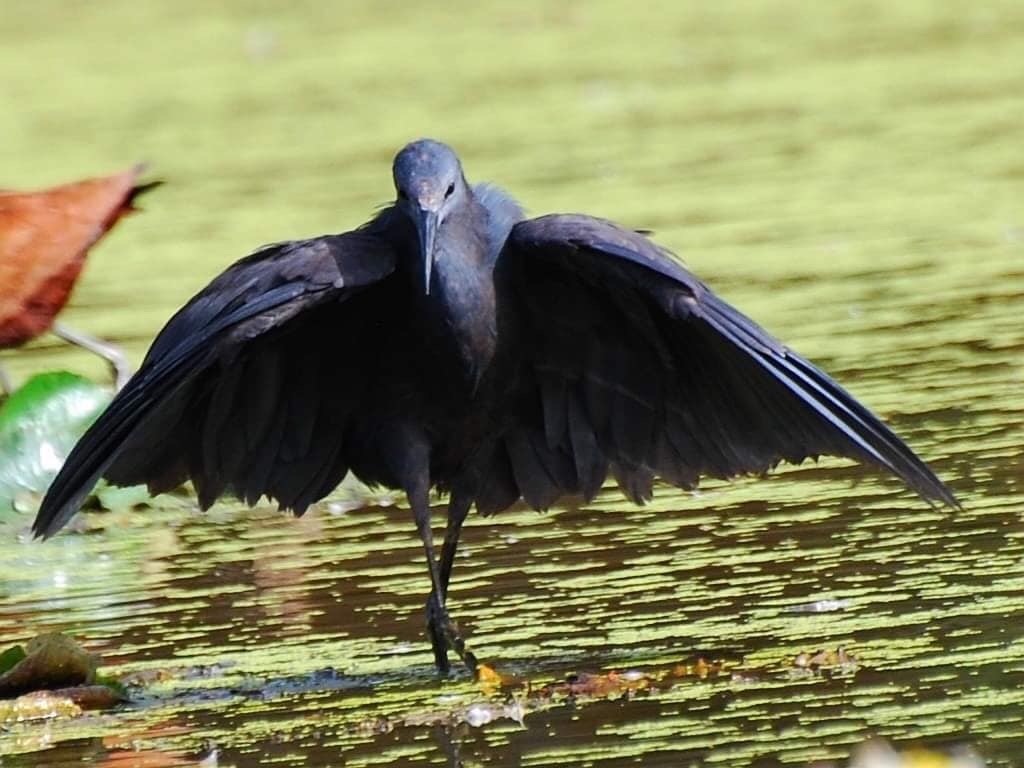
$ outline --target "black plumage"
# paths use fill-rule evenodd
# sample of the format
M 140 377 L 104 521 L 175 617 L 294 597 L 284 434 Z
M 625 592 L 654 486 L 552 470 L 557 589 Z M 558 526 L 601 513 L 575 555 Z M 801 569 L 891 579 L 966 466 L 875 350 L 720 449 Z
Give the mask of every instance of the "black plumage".
M 146 483 L 156 493 L 191 479 L 204 509 L 228 492 L 253 505 L 264 495 L 298 514 L 331 491 L 349 469 L 364 481 L 405 491 L 424 545 L 432 582 L 427 623 L 439 669 L 447 670 L 447 650 L 454 649 L 471 667 L 475 663 L 443 605 L 462 522 L 473 505 L 484 514 L 496 513 L 521 500 L 540 510 L 571 494 L 590 500 L 611 474 L 627 497 L 639 504 L 650 498 L 655 477 L 687 489 L 704 477 L 728 478 L 826 454 L 849 457 L 892 473 L 927 500 L 956 506 L 951 493 L 896 435 L 820 370 L 794 353 L 716 295 L 648 237 L 591 216 L 555 215 L 526 220 L 515 203 L 495 187 L 467 184 L 456 154 L 439 142 L 424 140 L 407 145 L 394 160 L 397 200 L 357 231 L 265 247 L 230 267 L 169 320 L 137 373 L 73 450 L 42 504 L 33 531 L 49 537 L 70 519 L 100 476 L 120 485 Z M 433 486 L 451 492 L 447 530 L 440 558 L 434 552 L 427 493 Z

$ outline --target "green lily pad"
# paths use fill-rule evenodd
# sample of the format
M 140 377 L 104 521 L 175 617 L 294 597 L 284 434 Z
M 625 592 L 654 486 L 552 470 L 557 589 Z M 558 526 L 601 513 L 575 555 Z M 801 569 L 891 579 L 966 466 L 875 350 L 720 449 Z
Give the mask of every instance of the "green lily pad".
M 68 372 L 49 372 L 34 376 L 0 405 L 0 518 L 11 511 L 34 512 L 45 490 L 52 481 L 75 443 L 111 399 L 110 391 L 84 378 Z M 149 497 L 144 488 L 115 489 L 101 487 L 96 492 L 102 505 L 108 508 L 123 508 L 146 501 Z
M 42 426 L 77 426 L 83 431 L 112 397 L 109 391 L 78 375 L 62 371 L 36 374 L 6 400 L 0 410 L 0 436 L 7 437 L 23 429 L 27 423 Z
M 0 653 L 0 677 L 16 665 L 26 658 L 26 652 L 23 646 L 19 645 L 11 647 Z

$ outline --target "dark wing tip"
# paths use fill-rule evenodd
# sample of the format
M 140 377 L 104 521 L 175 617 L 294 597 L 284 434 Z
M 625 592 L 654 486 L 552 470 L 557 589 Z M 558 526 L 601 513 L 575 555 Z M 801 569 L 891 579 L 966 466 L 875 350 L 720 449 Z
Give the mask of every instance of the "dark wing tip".
M 66 479 L 59 475 L 46 493 L 31 527 L 31 532 L 34 539 L 48 539 L 55 535 L 79 510 L 98 478 L 98 474 L 85 480 L 76 477 L 81 473 L 72 471 L 72 478 Z
M 743 314 L 715 295 L 668 252 L 643 236 L 606 221 L 582 215 L 549 215 L 519 223 L 512 232 L 511 245 L 524 254 L 567 257 L 576 249 L 615 258 L 657 280 L 641 279 L 636 283 L 674 317 L 700 322 L 722 343 L 736 350 L 799 401 L 803 413 L 798 417 L 812 420 L 820 445 L 807 445 L 813 453 L 847 456 L 874 465 L 894 475 L 931 504 L 943 504 L 958 510 L 963 506 L 935 474 L 894 432 L 821 370 L 792 352 Z M 577 262 L 576 269 L 606 269 L 610 263 L 597 261 L 587 264 Z
M 950 490 L 899 436 L 823 371 L 769 337 L 759 326 L 710 291 L 705 291 L 696 311 L 727 340 L 742 350 L 816 414 L 820 420 L 843 437 L 853 449 L 856 456 L 889 471 L 930 503 L 937 502 L 962 511 L 962 506 Z
M 204 371 L 220 356 L 234 354 L 256 338 L 291 321 L 309 309 L 327 304 L 345 291 L 371 285 L 392 273 L 396 259 L 385 242 L 369 234 L 355 232 L 270 245 L 236 262 L 179 310 L 155 339 L 141 367 L 75 445 L 44 498 L 31 529 L 35 538 L 49 538 L 72 518 L 99 479 L 110 471 L 113 482 L 152 482 L 161 469 L 152 463 L 125 475 L 118 468 L 127 442 L 151 415 L 157 415 L 175 393 Z M 147 444 L 150 448 L 162 438 L 154 436 Z M 299 494 L 294 498 L 301 503 L 306 496 Z
M 67 512 L 67 504 L 61 504 L 60 506 L 52 507 L 43 514 L 38 515 L 31 527 L 31 531 L 33 539 L 40 540 L 47 540 L 57 533 L 63 526 L 73 515 Z

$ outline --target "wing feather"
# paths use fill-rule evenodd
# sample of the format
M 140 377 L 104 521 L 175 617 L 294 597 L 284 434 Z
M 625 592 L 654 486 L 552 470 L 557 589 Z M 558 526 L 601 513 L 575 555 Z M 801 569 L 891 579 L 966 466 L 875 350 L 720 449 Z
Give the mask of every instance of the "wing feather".
M 846 456 L 891 472 L 928 501 L 958 506 L 951 492 L 896 434 L 818 368 L 796 354 L 706 287 L 667 252 L 643 236 L 599 219 L 575 215 L 556 215 L 521 222 L 513 228 L 495 269 L 500 301 L 514 308 L 510 313 L 527 332 L 509 356 L 521 358 L 516 403 L 538 398 L 543 406 L 536 428 L 559 463 L 571 458 L 576 482 L 567 484 L 552 467 L 556 459 L 534 452 L 526 462 L 518 434 L 508 446 L 519 491 L 530 505 L 573 490 L 591 498 L 610 470 L 628 497 L 641 502 L 650 496 L 653 475 L 683 487 L 693 487 L 702 475 L 722 478 L 764 472 L 783 460 L 795 463 L 822 455 Z
M 315 428 L 319 405 L 316 393 L 327 391 L 339 375 L 339 363 L 328 363 L 317 345 L 328 323 L 331 335 L 343 333 L 345 303 L 358 293 L 386 280 L 395 267 L 395 256 L 387 244 L 372 234 L 360 231 L 268 246 L 232 265 L 173 316 L 155 340 L 140 369 L 76 445 L 46 495 L 32 528 L 37 536 L 51 536 L 71 518 L 101 475 L 118 484 L 149 483 L 151 490 L 165 490 L 191 476 L 204 508 L 229 489 L 251 502 L 266 493 L 300 512 L 345 465 L 339 458 L 341 433 L 336 419 L 326 421 L 322 431 Z M 280 467 L 302 464 L 301 480 L 284 481 Z M 300 386 L 318 376 L 330 378 L 320 388 Z M 328 424 L 338 431 L 326 434 Z

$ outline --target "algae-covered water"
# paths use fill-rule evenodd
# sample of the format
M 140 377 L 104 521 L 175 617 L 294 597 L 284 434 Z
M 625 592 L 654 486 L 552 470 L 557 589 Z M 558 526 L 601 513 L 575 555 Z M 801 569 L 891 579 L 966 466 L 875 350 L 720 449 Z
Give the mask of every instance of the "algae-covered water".
M 94 251 L 64 321 L 125 345 L 135 363 L 169 313 L 227 264 L 261 243 L 353 227 L 390 196 L 389 158 L 408 139 L 431 134 L 458 147 L 472 180 L 493 179 L 512 189 L 532 212 L 583 210 L 653 231 L 714 288 L 833 374 L 893 425 L 959 494 L 964 511 L 932 509 L 887 480 L 831 460 L 689 495 L 662 489 L 653 505 L 637 510 L 609 490 L 587 509 L 470 519 L 450 601 L 477 654 L 517 682 L 508 691 L 434 678 L 421 615 L 427 582 L 409 513 L 400 507 L 316 508 L 301 520 L 224 503 L 204 517 L 186 499 L 147 512 L 90 514 L 85 529 L 42 544 L 26 540 L 27 515 L 0 526 L 0 645 L 55 629 L 66 631 L 139 684 L 132 704 L 97 716 L 0 726 L 1 765 L 256 765 L 795 766 L 847 758 L 855 745 L 876 734 L 902 745 L 972 745 L 992 766 L 1024 765 L 1024 89 L 1024 4 L 1003 2 L 468 3 L 10 1 L 0 14 L 0 187 L 35 187 L 146 161 L 166 184 Z M 103 365 L 48 338 L 0 358 L 17 380 L 56 366 L 104 378 Z M 548 695 L 552 683 L 612 672 L 639 684 Z M 853 662 L 811 673 L 793 663 L 799 654 L 843 647 Z

